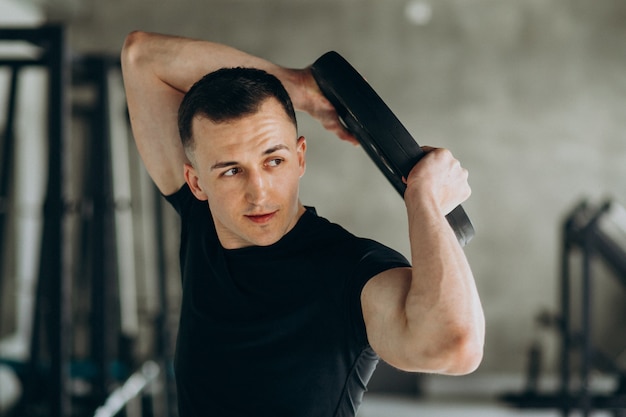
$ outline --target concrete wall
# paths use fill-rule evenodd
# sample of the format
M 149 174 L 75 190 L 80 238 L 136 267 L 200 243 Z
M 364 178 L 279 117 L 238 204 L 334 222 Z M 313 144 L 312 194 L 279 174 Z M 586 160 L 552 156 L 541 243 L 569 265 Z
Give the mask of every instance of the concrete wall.
M 71 46 L 77 53 L 90 52 L 118 53 L 127 32 L 138 29 L 204 38 L 229 44 L 287 66 L 305 66 L 326 50 L 338 50 L 359 69 L 421 144 L 449 147 L 469 170 L 473 194 L 465 206 L 477 229 L 477 237 L 467 248 L 484 305 L 487 321 L 487 344 L 481 373 L 523 372 L 528 345 L 535 336 L 535 315 L 542 309 L 557 310 L 560 232 L 563 215 L 584 197 L 596 202 L 608 196 L 626 204 L 626 3 L 616 0 L 583 1 L 579 0 L 442 0 L 436 1 L 376 0 L 204 0 L 121 0 L 73 2 L 45 1 L 50 14 L 68 22 Z M 309 138 L 308 171 L 303 181 L 302 202 L 316 206 L 321 214 L 361 235 L 375 238 L 409 255 L 403 203 L 361 150 L 339 141 L 301 114 L 301 133 Z M 605 268 L 596 265 L 601 306 L 599 314 L 603 337 L 615 352 L 626 346 L 626 291 L 615 284 Z M 553 368 L 555 335 L 548 333 L 549 357 Z M 407 9 L 419 11 L 416 22 L 407 18 Z

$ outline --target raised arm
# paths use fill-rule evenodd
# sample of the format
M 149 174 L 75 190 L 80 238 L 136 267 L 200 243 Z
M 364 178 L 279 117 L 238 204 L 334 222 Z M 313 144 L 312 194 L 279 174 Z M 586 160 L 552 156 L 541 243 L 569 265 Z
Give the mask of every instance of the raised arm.
M 484 336 L 484 319 L 481 305 L 471 269 L 454 233 L 444 216 L 468 197 L 471 191 L 467 182 L 467 173 L 449 151 L 442 149 L 427 149 L 428 153 L 413 169 L 409 176 L 405 195 L 408 217 L 412 267 L 388 270 L 376 276 L 366 284 L 361 297 L 368 338 L 373 349 L 388 363 L 403 370 L 449 374 L 464 374 L 473 371 L 482 359 Z
M 128 35 L 122 50 L 122 69 L 132 129 L 140 153 L 148 171 L 162 193 L 171 194 L 180 188 L 184 182 L 183 165 L 186 161 L 178 133 L 177 120 L 177 111 L 183 96 L 193 84 L 207 73 L 225 67 L 253 67 L 265 70 L 279 78 L 289 93 L 296 109 L 307 112 L 317 119 L 329 130 L 346 140 L 353 139 L 341 126 L 331 105 L 322 95 L 308 69 L 293 69 L 285 68 L 230 47 L 212 42 L 144 32 L 134 32 Z

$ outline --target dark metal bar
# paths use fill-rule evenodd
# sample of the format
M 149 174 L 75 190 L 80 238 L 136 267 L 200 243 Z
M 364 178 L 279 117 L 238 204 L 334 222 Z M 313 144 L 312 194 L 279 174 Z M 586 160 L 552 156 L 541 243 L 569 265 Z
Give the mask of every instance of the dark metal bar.
M 47 41 L 53 39 L 46 37 L 54 31 L 56 26 L 49 26 L 38 28 L 0 28 L 0 39 L 11 41 L 25 41 L 36 44 L 47 43 Z
M 35 66 L 47 66 L 47 60 L 42 58 L 30 59 L 6 58 L 2 58 L 0 61 L 0 66 L 9 67 L 13 69 L 19 69 L 24 67 Z
M 90 177 L 93 203 L 92 266 L 92 312 L 91 345 L 92 357 L 98 370 L 97 378 L 94 382 L 94 399 L 99 403 L 103 401 L 108 393 L 108 387 L 110 383 L 109 366 L 114 356 L 111 343 L 117 341 L 112 336 L 116 333 L 111 322 L 111 314 L 115 308 L 111 303 L 113 295 L 111 288 L 115 275 L 107 261 L 113 254 L 111 238 L 112 229 L 111 218 L 112 191 L 110 173 L 109 125 L 106 115 L 108 96 L 106 85 L 107 67 L 103 60 L 91 59 L 85 62 L 91 82 L 95 84 L 96 94 L 96 101 L 90 125 L 91 141 Z
M 591 341 L 591 309 L 592 299 L 591 266 L 592 250 L 589 235 L 586 231 L 582 245 L 583 254 L 582 259 L 582 286 L 581 290 L 582 294 L 581 300 L 582 304 L 581 309 L 581 339 L 580 388 L 580 396 L 581 410 L 583 417 L 588 417 L 592 408 L 589 381 L 590 370 L 593 353 Z
M 609 201 L 602 206 L 602 214 L 594 225 L 593 232 L 593 244 L 595 252 L 602 257 L 606 264 L 612 268 L 616 278 L 626 287 L 626 241 L 623 239 L 620 240 L 619 236 L 626 236 L 626 224 L 622 221 L 618 221 L 620 214 L 624 214 L 624 209 L 615 202 Z M 617 235 L 611 236 L 609 229 L 613 231 Z M 619 235 L 620 230 L 624 235 Z
M 48 286 L 51 290 L 50 303 L 50 319 L 51 393 L 50 410 L 53 417 L 63 417 L 71 415 L 71 404 L 69 390 L 69 366 L 71 354 L 70 334 L 71 330 L 71 278 L 68 273 L 69 269 L 64 263 L 66 259 L 64 234 L 63 230 L 64 218 L 64 147 L 68 121 L 69 107 L 66 94 L 69 86 L 69 67 L 67 63 L 64 28 L 60 26 L 49 26 L 38 31 L 47 42 L 47 56 L 49 60 L 49 118 L 48 122 L 49 138 L 49 164 L 48 187 L 45 208 L 45 214 L 50 230 L 49 241 L 44 243 L 42 254 L 49 268 L 48 276 L 43 278 L 48 281 Z
M 5 231 L 5 227 L 9 203 L 10 185 L 13 178 L 13 171 L 14 149 L 15 138 L 14 133 L 15 119 L 16 99 L 18 83 L 18 71 L 13 69 L 11 76 L 9 91 L 7 119 L 5 130 L 1 144 L 2 148 L 0 152 L 2 156 L 2 162 L 0 168 L 0 266 L 0 271 L 3 271 L 4 245 L 6 240 Z
M 560 319 L 561 345 L 560 382 L 561 386 L 560 391 L 561 398 L 560 401 L 561 415 L 565 417 L 570 415 L 570 409 L 568 400 L 570 393 L 570 353 L 571 349 L 570 342 L 571 325 L 570 320 L 570 254 L 571 246 L 570 241 L 572 230 L 572 218 L 570 217 L 565 223 L 562 231 L 563 237 L 561 251 L 561 280 L 560 285 L 561 289 L 560 300 L 560 306 L 561 310 Z
M 130 376 L 123 385 L 118 388 L 111 393 L 102 406 L 97 408 L 93 417 L 114 417 L 132 400 L 136 398 L 151 384 L 156 380 L 160 373 L 160 368 L 158 364 L 152 361 L 148 361 L 143 364 L 141 368 Z

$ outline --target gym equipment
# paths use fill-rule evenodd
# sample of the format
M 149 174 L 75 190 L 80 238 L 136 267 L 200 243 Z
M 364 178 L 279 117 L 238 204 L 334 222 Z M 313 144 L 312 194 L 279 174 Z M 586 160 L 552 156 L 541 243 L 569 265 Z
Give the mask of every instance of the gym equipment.
M 113 417 L 117 414 L 148 387 L 157 380 L 160 370 L 159 366 L 156 362 L 148 361 L 142 365 L 141 369 L 132 374 L 125 382 L 122 386 L 113 391 L 102 406 L 98 407 L 95 412 L 94 417 Z
M 8 41 L 24 41 L 41 49 L 41 54 L 32 58 L 0 59 L 0 65 L 16 69 L 32 66 L 46 68 L 48 72 L 48 95 L 47 99 L 48 111 L 48 156 L 46 194 L 44 208 L 44 223 L 41 237 L 42 247 L 38 273 L 39 277 L 36 292 L 36 302 L 45 305 L 47 314 L 35 314 L 33 329 L 37 329 L 39 324 L 45 324 L 48 331 L 45 340 L 40 340 L 39 332 L 33 331 L 29 355 L 29 363 L 23 377 L 24 394 L 21 403 L 28 403 L 33 392 L 39 385 L 34 380 L 35 375 L 34 364 L 39 362 L 37 347 L 42 342 L 47 342 L 50 362 L 49 377 L 46 381 L 49 393 L 48 411 L 50 416 L 65 416 L 70 414 L 69 376 L 67 364 L 70 359 L 70 345 L 68 336 L 71 326 L 71 307 L 69 267 L 64 256 L 63 249 L 66 239 L 63 229 L 64 215 L 64 203 L 63 198 L 65 173 L 64 169 L 65 157 L 64 149 L 68 123 L 67 96 L 69 81 L 67 69 L 67 55 L 64 30 L 61 26 L 52 25 L 39 28 L 16 29 L 0 28 L 0 39 Z
M 594 281 L 591 264 L 594 258 L 600 259 L 611 268 L 614 274 L 626 288 L 626 209 L 614 201 L 609 200 L 598 206 L 593 205 L 585 201 L 579 204 L 567 218 L 563 226 L 563 243 L 561 265 L 562 270 L 561 283 L 561 397 L 578 398 L 577 407 L 571 404 L 562 404 L 561 409 L 564 415 L 568 415 L 573 408 L 580 408 L 584 417 L 591 415 L 594 409 L 612 409 L 615 417 L 626 417 L 626 369 L 622 369 L 593 345 L 592 332 Z M 581 272 L 580 329 L 578 334 L 574 329 L 571 314 L 573 310 L 572 299 L 573 294 L 570 261 L 575 248 L 579 248 L 581 253 Z M 619 382 L 615 392 L 607 396 L 598 395 L 591 389 L 591 374 L 593 370 L 603 371 L 614 375 Z M 572 377 L 571 363 L 574 349 L 580 352 L 580 361 L 578 373 L 581 388 L 580 392 L 572 393 L 571 383 Z
M 143 340 L 152 339 L 143 351 L 155 360 L 143 371 L 163 370 L 146 374 L 141 382 L 136 374 L 123 386 L 137 390 L 136 382 L 146 383 L 143 397 L 128 403 L 123 410 L 127 417 L 142 415 L 141 407 L 149 406 L 154 417 L 175 415 L 173 372 L 169 372 L 172 341 L 167 327 L 176 325 L 168 321 L 163 222 L 160 193 L 144 174 L 141 199 L 135 197 L 135 154 L 130 154 L 130 130 L 117 57 L 73 55 L 71 61 L 66 51 L 64 27 L 55 25 L 32 28 L 0 29 L 0 42 L 22 41 L 34 50 L 25 57 L 0 57 L 1 76 L 9 69 L 7 121 L 0 137 L 0 243 L 12 244 L 10 253 L 0 247 L 0 270 L 4 270 L 3 254 L 9 253 L 12 261 L 6 269 L 16 271 L 19 296 L 16 302 L 16 336 L 0 340 L 0 415 L 7 408 L 10 416 L 51 417 L 92 415 L 96 407 L 104 404 L 112 388 L 127 378 L 139 359 L 135 346 L 141 329 Z M 39 71 L 40 82 L 23 78 L 34 70 Z M 139 258 L 152 267 L 142 273 L 136 265 Z M 137 221 L 137 203 L 149 215 Z M 35 99 L 37 106 L 24 100 L 21 91 L 29 89 L 28 99 Z M 31 125 L 24 129 L 20 116 L 28 117 Z M 10 220 L 6 217 L 7 207 L 13 207 Z M 19 172 L 30 165 L 28 175 Z M 139 226 L 144 234 L 133 234 Z M 0 282 L 8 278 L 0 273 Z M 4 233 L 10 224 L 11 234 Z
M 32 336 L 35 310 L 35 291 L 37 284 L 43 221 L 41 214 L 44 203 L 46 157 L 45 153 L 47 132 L 45 132 L 46 104 L 39 96 L 47 88 L 46 73 L 40 68 L 13 69 L 5 138 L 7 153 L 4 158 L 11 161 L 8 165 L 12 167 L 11 175 L 3 176 L 2 184 L 10 180 L 13 190 L 11 196 L 7 192 L 9 187 L 5 184 L 1 195 L 5 198 L 7 209 L 11 200 L 14 208 L 9 224 L 13 224 L 8 234 L 2 234 L 4 227 L 0 226 L 0 235 L 5 240 L 9 237 L 11 242 L 14 266 L 9 276 L 14 277 L 16 287 L 15 308 L 15 331 L 10 337 L 0 340 L 0 357 L 22 362 L 27 359 Z M 6 223 L 5 219 L 0 219 L 1 223 Z
M 0 416 L 4 415 L 4 413 L 11 409 L 18 401 L 22 394 L 22 387 L 19 379 L 11 368 L 5 365 L 0 364 Z
M 555 393 L 544 393 L 532 388 L 523 393 L 510 393 L 502 395 L 502 399 L 521 408 L 558 408 L 564 417 L 579 409 L 582 416 L 587 417 L 595 410 L 611 410 L 614 417 L 626 417 L 626 368 L 593 343 L 592 331 L 595 284 L 592 265 L 592 259 L 602 260 L 611 270 L 614 276 L 626 289 L 626 208 L 611 200 L 599 205 L 593 205 L 584 200 L 568 214 L 563 224 L 562 235 L 560 288 L 560 312 L 552 316 L 543 314 L 542 326 L 554 328 L 560 335 L 560 386 Z M 592 372 L 598 372 L 615 379 L 615 389 L 610 392 L 600 392 L 591 386 Z M 574 254 L 578 254 L 581 269 L 580 274 L 572 274 L 571 262 Z M 536 386 L 532 380 L 538 376 L 528 372 L 529 388 Z M 580 275 L 579 291 L 573 291 L 574 285 L 573 279 Z M 579 303 L 574 304 L 574 295 L 580 295 Z M 573 366 L 574 359 L 578 360 L 577 366 Z M 571 317 L 578 312 L 580 317 Z M 529 363 L 534 361 L 531 354 Z
M 14 132 L 15 128 L 15 117 L 18 83 L 17 84 L 18 70 L 11 67 L 7 101 L 7 118 L 4 130 L 0 136 L 0 155 L 2 158 L 0 165 L 0 274 L 3 270 L 4 261 L 5 231 L 5 226 L 7 222 L 9 193 L 10 193 L 9 187 L 12 181 L 13 173 L 13 167 L 15 136 Z
M 138 342 L 140 327 L 145 330 L 148 324 L 154 337 L 152 354 L 161 369 L 167 369 L 169 349 L 161 344 L 166 341 L 167 327 L 160 319 L 166 312 L 165 276 L 157 264 L 164 256 L 157 245 L 161 240 L 145 234 L 147 228 L 156 233 L 160 232 L 162 219 L 154 207 L 156 189 L 151 181 L 146 184 L 131 184 L 139 175 L 130 171 L 137 166 L 132 158 L 130 134 L 118 58 L 95 55 L 73 61 L 74 85 L 95 93 L 95 99 L 75 105 L 73 110 L 85 120 L 89 142 L 87 153 L 90 163 L 84 168 L 86 180 L 82 197 L 91 208 L 85 219 L 80 247 L 89 248 L 90 254 L 86 253 L 84 257 L 90 259 L 85 275 L 90 276 L 92 301 L 88 311 L 92 313 L 89 363 L 94 365 L 97 371 L 90 379 L 92 388 L 90 398 L 100 404 L 104 402 L 111 386 L 125 377 L 128 370 L 135 366 L 134 346 Z M 168 372 L 161 372 L 159 376 L 158 393 L 152 395 L 153 403 L 160 402 L 154 407 L 151 416 L 172 415 L 172 382 Z M 138 269 L 137 252 L 140 246 L 145 265 L 154 263 L 147 273 Z M 142 414 L 136 408 L 137 402 L 126 405 L 125 413 L 128 417 Z M 150 191 L 142 190 L 142 198 L 135 198 L 133 185 L 141 188 L 150 187 Z M 148 217 L 137 223 L 137 207 Z M 120 399 L 119 393 L 110 397 L 114 403 Z M 146 235 L 146 239 L 135 245 L 136 239 Z M 138 225 L 143 233 L 136 234 Z M 142 296 L 138 297 L 140 288 Z
M 322 92 L 335 108 L 340 119 L 346 128 L 355 136 L 369 156 L 402 197 L 407 187 L 401 179 L 407 177 L 414 166 L 425 154 L 416 141 L 367 82 L 341 55 L 334 51 L 330 51 L 318 58 L 311 67 L 312 74 Z M 472 223 L 462 207 L 458 206 L 446 216 L 461 245 L 465 246 L 473 237 L 475 232 Z
M 114 202 L 114 221 L 115 225 L 117 269 L 120 305 L 121 332 L 127 337 L 136 339 L 139 335 L 139 325 L 137 293 L 137 271 L 134 252 L 135 238 L 132 209 L 131 171 L 130 173 L 131 162 L 128 144 L 132 141 L 128 136 L 126 118 L 126 100 L 122 87 L 123 83 L 120 68 L 115 64 L 115 72 L 111 69 L 104 74 L 107 89 L 106 94 L 108 105 L 105 111 L 109 119 L 110 130 L 109 141 L 111 184 Z

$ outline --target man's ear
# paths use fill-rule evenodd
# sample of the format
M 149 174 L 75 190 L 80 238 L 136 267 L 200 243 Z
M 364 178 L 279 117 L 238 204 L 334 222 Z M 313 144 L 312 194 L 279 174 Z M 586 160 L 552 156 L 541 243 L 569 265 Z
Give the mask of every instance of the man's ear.
M 304 174 L 306 169 L 306 140 L 304 136 L 300 136 L 298 139 L 297 144 L 297 151 L 298 159 L 300 170 L 300 176 L 301 178 Z
M 198 175 L 192 165 L 188 163 L 184 163 L 184 173 L 185 179 L 195 197 L 199 200 L 204 201 L 208 200 L 208 196 L 203 190 L 199 181 Z

